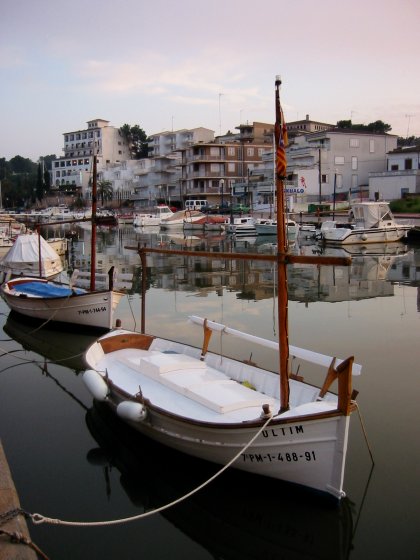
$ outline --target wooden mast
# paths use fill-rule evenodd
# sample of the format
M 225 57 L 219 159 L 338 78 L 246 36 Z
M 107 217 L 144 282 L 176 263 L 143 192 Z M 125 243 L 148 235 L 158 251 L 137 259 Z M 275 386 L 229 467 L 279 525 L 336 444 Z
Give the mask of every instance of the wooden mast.
M 288 300 L 287 277 L 287 239 L 285 213 L 284 188 L 284 180 L 286 176 L 286 168 L 287 164 L 285 150 L 287 142 L 287 134 L 283 114 L 280 103 L 279 91 L 281 83 L 280 77 L 276 75 L 275 88 L 275 108 L 276 112 L 275 133 L 275 173 L 277 205 L 277 233 L 278 249 L 277 256 L 278 278 L 278 310 L 279 332 L 279 356 L 280 363 L 279 367 L 280 381 L 280 413 L 289 410 L 289 396 L 290 392 L 289 383 L 289 354 L 288 331 Z
M 91 227 L 91 256 L 90 279 L 90 291 L 95 291 L 96 258 L 96 218 L 97 196 L 97 171 L 96 156 L 94 153 L 93 158 L 92 183 L 92 190 Z

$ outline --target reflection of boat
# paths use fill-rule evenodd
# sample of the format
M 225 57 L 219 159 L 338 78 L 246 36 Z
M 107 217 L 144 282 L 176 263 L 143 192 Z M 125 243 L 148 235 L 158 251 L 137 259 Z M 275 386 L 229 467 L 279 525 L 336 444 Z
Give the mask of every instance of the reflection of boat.
M 109 290 L 95 290 L 96 244 L 96 226 L 95 222 L 96 208 L 96 160 L 94 156 L 93 181 L 92 229 L 91 244 L 90 282 L 90 290 L 74 287 L 74 282 L 78 271 L 74 272 L 70 285 L 27 276 L 22 271 L 22 276 L 5 282 L 0 288 L 1 295 L 11 309 L 25 316 L 44 321 L 51 321 L 81 326 L 87 328 L 95 328 L 109 331 L 114 325 L 114 311 L 125 292 L 113 290 L 114 280 L 114 267 L 109 270 Z M 45 244 L 41 248 L 42 261 L 52 250 L 46 241 L 40 236 L 35 237 Z M 61 269 L 54 274 L 60 273 L 64 269 L 59 256 L 53 252 L 60 261 Z M 25 263 L 29 259 L 22 255 L 21 260 Z M 15 250 L 15 245 L 5 258 Z M 30 238 L 36 236 L 21 236 Z
M 337 245 L 379 243 L 388 243 L 398 241 L 406 237 L 407 233 L 413 226 L 407 222 L 398 222 L 395 220 L 388 203 L 383 202 L 361 202 L 352 204 L 351 211 L 354 217 L 354 224 L 342 224 L 342 228 L 334 221 L 327 221 L 323 223 L 320 230 L 320 234 L 322 241 L 326 244 Z
M 166 519 L 187 536 L 205 548 L 213 558 L 222 558 L 226 560 L 274 558 L 292 558 L 296 560 L 320 559 L 347 560 L 351 548 L 353 524 L 351 509 L 348 499 L 344 499 L 337 505 L 324 500 L 313 500 L 303 493 L 293 491 L 281 482 L 258 480 L 258 485 L 252 476 L 245 473 L 227 471 L 208 485 L 182 502 L 161 512 Z M 119 470 L 121 485 L 133 504 L 148 511 L 161 507 L 183 496 L 212 476 L 215 470 L 214 466 L 168 449 L 129 429 L 107 409 L 97 405 L 87 411 L 86 420 L 89 430 L 99 445 L 88 453 L 88 460 L 94 468 L 99 466 L 103 469 L 107 484 L 107 492 L 112 494 L 113 488 L 110 484 L 109 471 Z
M 57 275 L 63 271 L 63 264 L 61 258 L 49 243 L 40 234 L 21 234 L 16 239 L 4 257 L 0 260 L 0 270 L 6 276 L 26 276 L 47 278 L 51 278 Z
M 95 335 L 91 334 L 90 335 L 77 332 L 62 331 L 46 326 L 41 329 L 34 328 L 34 324 L 26 319 L 23 321 L 20 315 L 11 311 L 3 328 L 5 333 L 19 343 L 26 350 L 33 351 L 41 355 L 51 361 L 70 368 L 78 372 L 83 369 L 83 355 L 87 347 L 93 342 Z
M 297 258 L 288 253 L 284 215 L 284 199 L 279 196 L 278 209 L 279 225 L 278 229 L 277 280 L 280 333 L 279 343 L 253 336 L 193 315 L 190 321 L 203 327 L 203 341 L 201 349 L 150 335 L 139 333 L 117 329 L 100 338 L 88 350 L 85 357 L 88 369 L 83 376 L 84 382 L 95 399 L 106 402 L 119 416 L 142 433 L 169 447 L 202 459 L 264 476 L 291 482 L 332 495 L 339 499 L 344 496 L 343 484 L 350 415 L 356 408 L 351 398 L 352 370 L 361 369 L 353 366 L 353 357 L 340 360 L 288 345 L 287 327 L 287 262 L 322 263 L 322 259 Z M 259 367 L 248 360 L 240 361 L 207 351 L 213 331 L 246 340 L 250 345 L 254 343 L 275 351 L 279 359 L 279 375 Z M 328 370 L 321 388 L 303 382 L 303 377 L 290 374 L 289 355 L 294 357 L 296 365 L 302 360 L 316 367 L 322 365 Z M 282 192 L 285 170 L 284 149 L 277 143 L 277 192 Z M 170 250 L 141 248 L 139 252 L 144 271 L 147 252 L 170 254 Z M 286 126 L 280 126 L 279 107 L 276 125 L 278 141 Z M 338 397 L 329 391 L 331 383 L 338 379 Z M 236 258 L 235 254 L 218 253 L 217 258 Z M 276 102 L 279 106 L 279 79 L 276 83 Z M 328 261 L 348 263 L 346 259 L 324 258 Z
M 404 243 L 400 242 L 388 243 L 390 244 L 382 243 L 371 243 L 366 245 L 360 244 L 347 244 L 342 247 L 324 247 L 321 252 L 326 255 L 339 256 L 344 256 L 348 255 L 353 256 L 367 256 L 402 255 L 408 252 L 408 248 Z

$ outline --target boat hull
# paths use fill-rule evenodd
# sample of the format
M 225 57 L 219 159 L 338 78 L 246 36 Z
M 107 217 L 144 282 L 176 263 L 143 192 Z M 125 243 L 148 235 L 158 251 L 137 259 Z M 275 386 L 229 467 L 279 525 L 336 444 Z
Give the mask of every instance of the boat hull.
M 409 228 L 401 227 L 394 227 L 390 228 L 379 228 L 374 230 L 370 230 L 343 228 L 333 228 L 322 233 L 324 244 L 344 245 L 378 243 L 387 243 L 399 241 L 406 237 Z
M 18 290 L 18 286 L 12 280 L 1 287 L 1 294 L 10 309 L 21 315 L 44 321 L 50 321 L 106 330 L 110 330 L 114 326 L 113 322 L 114 312 L 123 294 L 122 292 L 110 291 L 100 291 L 60 297 L 44 298 L 21 295 Z M 31 278 L 31 283 L 35 280 Z

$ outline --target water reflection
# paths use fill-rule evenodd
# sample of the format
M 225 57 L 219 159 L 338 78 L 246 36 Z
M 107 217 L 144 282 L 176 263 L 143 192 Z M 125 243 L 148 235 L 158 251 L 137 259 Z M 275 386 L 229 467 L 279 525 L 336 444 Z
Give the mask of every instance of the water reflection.
M 261 300 L 274 297 L 276 275 L 273 263 L 266 261 L 230 261 L 214 258 L 218 252 L 260 253 L 274 255 L 278 249 L 271 235 L 235 239 L 223 233 L 215 235 L 203 234 L 185 235 L 181 232 L 171 234 L 163 233 L 157 228 L 105 228 L 98 233 L 97 273 L 106 273 L 111 266 L 116 266 L 120 273 L 133 273 L 133 287 L 128 293 L 140 293 L 141 268 L 137 248 L 143 246 L 191 250 L 190 256 L 152 254 L 147 256 L 147 289 L 152 286 L 169 290 L 212 292 L 222 294 L 224 289 L 236 292 L 238 298 Z M 420 286 L 420 248 L 399 243 L 349 246 L 344 248 L 326 248 L 303 240 L 290 243 L 290 250 L 293 254 L 304 255 L 351 256 L 351 266 L 337 266 L 289 265 L 288 278 L 289 299 L 293 301 L 309 302 L 320 301 L 334 302 L 393 296 L 396 284 Z M 77 239 L 70 242 L 69 255 L 69 275 L 74 268 L 89 269 L 90 230 L 81 230 Z M 209 251 L 215 255 L 210 259 L 202 256 L 194 256 L 194 251 Z
M 353 521 L 350 502 L 346 498 L 338 505 L 329 501 L 311 499 L 303 492 L 277 481 L 258 480 L 258 485 L 252 475 L 232 473 L 228 471 L 209 485 L 186 500 L 162 512 L 163 516 L 178 529 L 206 548 L 213 557 L 235 560 L 239 558 L 259 559 L 284 557 L 298 559 L 320 558 L 325 559 L 347 559 L 351 548 Z M 216 467 L 161 446 L 131 430 L 106 408 L 95 406 L 86 413 L 86 424 L 100 447 L 89 450 L 87 459 L 93 468 L 101 469 L 104 480 L 103 490 L 110 496 L 113 490 L 109 473 L 113 468 L 119 471 L 121 485 L 133 504 L 143 511 L 149 511 L 177 500 L 204 482 L 216 472 Z

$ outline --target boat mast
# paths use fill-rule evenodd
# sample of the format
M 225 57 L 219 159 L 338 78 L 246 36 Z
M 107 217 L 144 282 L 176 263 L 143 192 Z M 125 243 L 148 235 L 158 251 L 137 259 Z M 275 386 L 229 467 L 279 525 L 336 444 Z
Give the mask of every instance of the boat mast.
M 275 109 L 276 113 L 275 132 L 275 167 L 277 218 L 277 243 L 278 249 L 277 256 L 278 278 L 278 309 L 279 331 L 279 345 L 280 365 L 279 369 L 280 379 L 280 413 L 289 410 L 289 354 L 288 331 L 288 300 L 287 277 L 287 244 L 284 197 L 284 180 L 286 176 L 286 169 L 287 165 L 285 149 L 287 144 L 287 132 L 281 107 L 279 91 L 281 83 L 280 76 L 276 76 L 275 85 Z
M 93 158 L 92 181 L 92 198 L 91 221 L 91 256 L 90 279 L 90 291 L 95 291 L 96 258 L 96 218 L 97 196 L 97 169 L 96 156 L 94 153 Z

